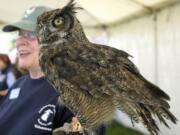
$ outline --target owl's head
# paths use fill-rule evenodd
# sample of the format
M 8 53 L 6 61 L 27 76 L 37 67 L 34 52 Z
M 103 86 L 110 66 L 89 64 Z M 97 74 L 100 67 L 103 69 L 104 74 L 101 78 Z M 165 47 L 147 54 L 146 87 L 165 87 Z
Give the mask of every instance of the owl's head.
M 81 40 L 85 40 L 87 39 L 84 33 L 81 25 L 75 15 L 77 9 L 81 9 L 80 7 L 76 7 L 74 1 L 75 0 L 71 0 L 66 6 L 61 9 L 57 9 L 46 12 L 39 16 L 37 20 L 37 24 L 36 31 L 38 39 L 40 44 L 52 45 L 59 44 L 69 41 L 73 41 L 75 39 L 80 41 Z

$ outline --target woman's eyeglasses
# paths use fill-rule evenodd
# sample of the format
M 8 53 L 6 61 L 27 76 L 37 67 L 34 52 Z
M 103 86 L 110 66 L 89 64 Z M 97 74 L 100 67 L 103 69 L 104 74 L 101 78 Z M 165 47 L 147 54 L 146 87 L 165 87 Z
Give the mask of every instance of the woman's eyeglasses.
M 15 34 L 15 39 L 20 39 L 18 38 L 23 37 L 29 40 L 33 40 L 37 38 L 35 32 L 29 31 L 17 31 L 16 36 Z

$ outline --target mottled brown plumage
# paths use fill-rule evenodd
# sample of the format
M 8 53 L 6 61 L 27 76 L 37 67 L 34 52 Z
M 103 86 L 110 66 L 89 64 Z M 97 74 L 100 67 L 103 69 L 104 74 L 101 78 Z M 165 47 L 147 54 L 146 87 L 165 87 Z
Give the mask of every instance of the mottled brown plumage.
M 130 55 L 123 51 L 107 46 L 92 43 L 86 38 L 81 25 L 75 15 L 77 7 L 76 7 L 72 0 L 63 8 L 50 11 L 43 14 L 38 18 L 37 31 L 39 41 L 41 45 L 40 56 L 40 65 L 45 75 L 60 94 L 60 98 L 64 103 L 77 117 L 82 125 L 86 129 L 92 129 L 99 125 L 99 124 L 110 120 L 114 112 L 118 109 L 126 113 L 132 120 L 132 122 L 142 122 L 148 129 L 151 135 L 158 135 L 158 131 L 159 129 L 153 117 L 153 115 L 157 116 L 161 122 L 167 126 L 166 119 L 176 123 L 177 119 L 175 117 L 169 110 L 169 105 L 167 100 L 170 100 L 169 96 L 158 87 L 146 80 L 140 73 L 136 67 L 128 58 Z

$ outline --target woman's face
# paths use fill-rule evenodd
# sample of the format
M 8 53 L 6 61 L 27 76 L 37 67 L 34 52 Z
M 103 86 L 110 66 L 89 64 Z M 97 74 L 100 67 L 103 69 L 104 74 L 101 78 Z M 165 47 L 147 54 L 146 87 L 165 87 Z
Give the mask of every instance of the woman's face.
M 31 32 L 23 30 L 19 30 L 19 35 L 16 41 L 16 45 L 19 65 L 21 69 L 22 68 L 25 69 L 30 70 L 39 66 L 38 57 L 39 59 L 39 47 L 38 42 L 36 36 L 36 35 Z

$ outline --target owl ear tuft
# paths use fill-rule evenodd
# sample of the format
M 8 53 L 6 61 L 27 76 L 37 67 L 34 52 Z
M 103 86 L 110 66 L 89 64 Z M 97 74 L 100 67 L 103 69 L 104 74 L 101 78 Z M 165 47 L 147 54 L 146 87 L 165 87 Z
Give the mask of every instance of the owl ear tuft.
M 80 9 L 84 9 L 81 7 L 76 7 L 76 2 L 75 4 L 74 0 L 70 0 L 66 6 L 62 8 L 61 12 L 62 14 L 66 13 L 64 14 L 68 13 L 73 14 L 77 13 L 76 10 Z

